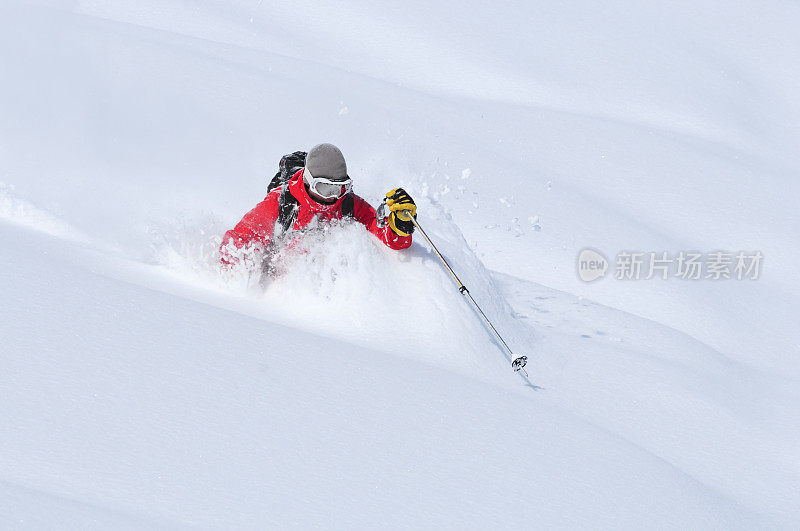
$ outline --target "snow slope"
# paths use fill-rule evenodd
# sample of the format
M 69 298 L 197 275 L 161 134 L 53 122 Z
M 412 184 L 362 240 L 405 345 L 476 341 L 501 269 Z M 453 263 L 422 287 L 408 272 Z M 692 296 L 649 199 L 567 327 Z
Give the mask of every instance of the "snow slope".
M 797 180 L 799 10 L 794 4 L 652 3 L 545 5 L 509 2 L 454 8 L 445 2 L 375 3 L 212 1 L 11 1 L 0 6 L 0 272 L 0 394 L 0 520 L 4 527 L 515 527 L 795 528 L 800 521 L 798 342 L 794 317 L 798 310 Z M 280 153 L 330 141 L 344 149 L 357 192 L 375 205 L 386 189 L 402 184 L 419 200 L 421 221 L 516 352 L 529 355 L 530 383 L 517 377 L 422 240 L 402 254 L 383 248 L 361 228 L 343 223 L 308 240 L 286 274 L 263 291 L 244 278 L 219 275 L 214 252 L 220 235 L 260 199 Z M 584 246 L 600 248 L 611 260 L 618 251 L 759 250 L 766 256 L 758 281 L 579 281 L 574 260 Z

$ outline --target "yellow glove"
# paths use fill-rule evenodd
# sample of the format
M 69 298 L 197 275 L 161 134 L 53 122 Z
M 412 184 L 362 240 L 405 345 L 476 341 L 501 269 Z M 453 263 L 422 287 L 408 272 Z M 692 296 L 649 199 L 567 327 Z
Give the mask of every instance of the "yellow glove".
M 411 219 L 411 215 L 416 219 L 416 206 L 413 200 L 407 192 L 401 188 L 397 188 L 390 191 L 386 194 L 386 204 L 391 212 L 389 218 L 389 224 L 392 230 L 397 234 L 401 236 L 408 236 L 412 234 L 415 227 Z

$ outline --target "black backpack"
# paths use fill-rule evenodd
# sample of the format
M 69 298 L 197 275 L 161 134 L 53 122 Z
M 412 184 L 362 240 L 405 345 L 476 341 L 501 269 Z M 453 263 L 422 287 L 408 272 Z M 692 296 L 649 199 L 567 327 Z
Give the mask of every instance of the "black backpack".
M 294 174 L 305 166 L 306 157 L 307 153 L 303 151 L 297 151 L 282 156 L 279 162 L 279 170 L 272 179 L 268 185 L 267 190 L 268 194 L 278 187 L 282 187 L 279 198 L 279 207 L 278 224 L 282 227 L 284 232 L 289 230 L 293 225 L 296 219 L 299 206 L 299 202 L 288 190 L 287 184 Z M 348 194 L 345 198 L 342 204 L 342 213 L 343 217 L 353 217 L 353 199 L 352 194 Z
M 279 170 L 271 180 L 267 188 L 267 194 L 278 187 L 285 185 L 295 173 L 304 167 L 307 153 L 303 151 L 296 151 L 292 153 L 282 156 L 279 162 Z

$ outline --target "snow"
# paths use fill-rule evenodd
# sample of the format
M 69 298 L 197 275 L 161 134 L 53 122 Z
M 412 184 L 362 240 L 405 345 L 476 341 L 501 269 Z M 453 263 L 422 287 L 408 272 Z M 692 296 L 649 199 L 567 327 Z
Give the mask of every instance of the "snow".
M 0 525 L 12 528 L 334 527 L 557 528 L 796 528 L 799 523 L 800 345 L 794 320 L 800 306 L 797 224 L 800 63 L 799 8 L 782 2 L 733 5 L 721 2 L 528 4 L 514 1 L 454 7 L 444 2 L 244 2 L 11 0 L 0 5 L 0 294 Z M 419 234 L 408 251 L 391 252 L 355 223 L 321 227 L 285 258 L 286 272 L 263 289 L 245 274 L 220 274 L 215 253 L 220 236 L 261 199 L 280 154 L 330 141 L 343 149 L 357 192 L 375 206 L 386 190 L 402 185 L 418 200 L 420 222 L 515 352 L 529 356 L 529 382 L 512 372 L 507 360 Z M 612 262 L 619 251 L 761 251 L 765 258 L 759 280 L 601 280 L 585 284 L 576 275 L 576 257 L 582 248 L 597 249 Z

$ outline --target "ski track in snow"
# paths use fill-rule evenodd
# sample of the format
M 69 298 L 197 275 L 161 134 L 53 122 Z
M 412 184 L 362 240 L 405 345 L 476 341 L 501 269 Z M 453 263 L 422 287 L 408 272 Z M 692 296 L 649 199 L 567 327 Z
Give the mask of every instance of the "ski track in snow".
M 75 241 L 86 241 L 86 237 L 68 223 L 44 210 L 40 209 L 29 202 L 16 197 L 13 192 L 13 188 L 0 183 L 0 219 L 52 235 L 57 237 Z

